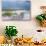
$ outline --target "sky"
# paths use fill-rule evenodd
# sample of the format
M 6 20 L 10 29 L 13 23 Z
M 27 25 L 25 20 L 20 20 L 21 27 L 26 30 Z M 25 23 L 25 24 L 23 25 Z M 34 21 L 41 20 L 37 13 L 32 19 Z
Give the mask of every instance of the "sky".
M 27 0 L 2 0 L 5 1 L 29 1 Z
M 18 9 L 22 9 L 29 10 L 30 8 L 30 2 L 24 1 L 2 1 L 2 8 L 5 9 L 9 8 Z

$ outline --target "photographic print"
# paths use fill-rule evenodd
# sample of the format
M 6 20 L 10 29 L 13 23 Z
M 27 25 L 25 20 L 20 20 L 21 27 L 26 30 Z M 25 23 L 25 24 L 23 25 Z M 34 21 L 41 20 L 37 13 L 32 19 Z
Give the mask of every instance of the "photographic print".
M 3 0 L 2 3 L 2 20 L 7 20 L 5 21 L 9 20 L 7 21 L 12 20 L 16 20 L 21 21 L 26 20 L 30 20 L 30 12 L 31 2 L 28 0 Z

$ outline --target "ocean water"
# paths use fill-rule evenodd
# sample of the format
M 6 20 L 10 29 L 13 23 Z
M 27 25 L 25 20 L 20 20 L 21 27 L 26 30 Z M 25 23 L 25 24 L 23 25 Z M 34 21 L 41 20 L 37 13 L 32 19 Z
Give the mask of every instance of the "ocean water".
M 2 19 L 5 20 L 29 20 L 30 18 L 30 12 L 29 14 L 31 5 L 29 4 L 32 2 L 25 0 L 26 1 L 18 0 L 20 1 L 16 0 L 17 1 L 13 0 L 14 1 L 8 0 L 3 0 L 2 3 Z M 8 11 L 9 12 L 10 11 L 12 15 L 11 16 L 5 15 L 4 17 L 4 14 Z

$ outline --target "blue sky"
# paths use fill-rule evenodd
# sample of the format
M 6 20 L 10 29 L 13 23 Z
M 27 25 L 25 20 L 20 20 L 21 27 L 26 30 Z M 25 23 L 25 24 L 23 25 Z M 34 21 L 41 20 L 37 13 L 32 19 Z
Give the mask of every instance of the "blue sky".
M 29 1 L 27 0 L 2 0 L 5 1 Z
M 30 9 L 30 3 L 26 1 L 3 1 L 2 4 L 2 8 L 6 9 L 7 8 L 19 9 L 23 9 L 28 10 Z

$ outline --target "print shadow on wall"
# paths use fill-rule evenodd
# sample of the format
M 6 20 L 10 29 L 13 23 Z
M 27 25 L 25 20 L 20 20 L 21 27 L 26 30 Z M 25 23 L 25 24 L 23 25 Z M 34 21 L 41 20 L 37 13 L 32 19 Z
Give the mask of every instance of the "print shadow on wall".
M 2 20 L 6 21 L 9 20 L 7 21 L 11 20 L 9 21 L 13 20 L 24 21 L 22 20 L 26 21 L 24 20 L 30 20 L 31 19 L 30 16 L 30 12 L 31 2 L 29 1 L 23 0 L 25 1 L 19 1 L 15 0 L 17 1 L 4 0 L 2 2 Z

